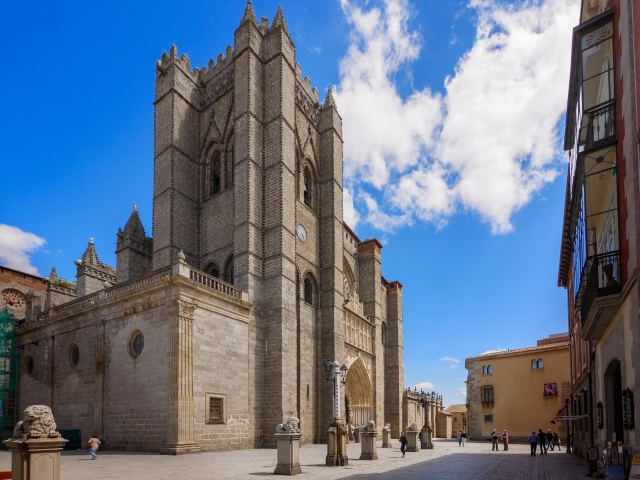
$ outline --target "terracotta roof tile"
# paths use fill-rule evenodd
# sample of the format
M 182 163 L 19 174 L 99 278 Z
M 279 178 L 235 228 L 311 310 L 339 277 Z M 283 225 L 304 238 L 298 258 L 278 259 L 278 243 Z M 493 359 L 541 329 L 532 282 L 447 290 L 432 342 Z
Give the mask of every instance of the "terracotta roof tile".
M 485 354 L 467 358 L 466 361 L 481 359 L 498 357 L 531 352 L 535 352 L 560 348 L 569 346 L 569 342 L 560 342 L 556 343 L 538 346 L 521 348 L 517 349 L 507 350 Z

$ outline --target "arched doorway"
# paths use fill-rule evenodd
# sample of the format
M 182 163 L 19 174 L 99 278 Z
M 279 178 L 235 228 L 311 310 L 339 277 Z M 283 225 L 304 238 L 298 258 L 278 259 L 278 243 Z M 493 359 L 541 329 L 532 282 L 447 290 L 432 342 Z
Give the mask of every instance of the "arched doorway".
M 356 359 L 349 369 L 346 377 L 345 392 L 345 410 L 347 423 L 356 426 L 366 425 L 368 421 L 374 419 L 374 414 L 371 383 L 366 369 L 361 359 Z
M 604 380 L 606 431 L 606 439 L 610 441 L 615 431 L 617 441 L 624 442 L 623 420 L 622 401 L 622 383 L 621 366 L 619 360 L 612 360 L 609 364 L 604 375 Z

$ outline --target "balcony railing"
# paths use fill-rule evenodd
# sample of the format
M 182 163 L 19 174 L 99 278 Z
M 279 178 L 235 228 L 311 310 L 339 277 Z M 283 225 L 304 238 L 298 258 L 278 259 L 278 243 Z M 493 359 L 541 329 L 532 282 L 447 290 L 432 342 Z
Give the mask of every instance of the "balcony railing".
M 615 100 L 611 102 L 589 111 L 584 112 L 584 117 L 586 117 L 586 125 L 583 124 L 583 131 L 581 136 L 584 142 L 584 146 L 585 150 L 590 150 L 612 142 L 616 140 Z
M 622 290 L 620 264 L 620 251 L 606 253 L 589 257 L 583 273 L 586 277 L 584 284 L 584 288 L 580 302 L 581 316 L 583 327 L 587 319 L 594 300 L 599 297 L 617 294 Z

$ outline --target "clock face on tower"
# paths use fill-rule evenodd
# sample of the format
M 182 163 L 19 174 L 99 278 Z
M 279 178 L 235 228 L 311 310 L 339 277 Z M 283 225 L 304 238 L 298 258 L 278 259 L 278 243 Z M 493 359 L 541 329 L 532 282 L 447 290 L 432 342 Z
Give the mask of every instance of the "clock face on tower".
M 297 225 L 296 230 L 297 235 L 302 242 L 306 241 L 307 237 L 307 233 L 305 229 L 302 225 Z

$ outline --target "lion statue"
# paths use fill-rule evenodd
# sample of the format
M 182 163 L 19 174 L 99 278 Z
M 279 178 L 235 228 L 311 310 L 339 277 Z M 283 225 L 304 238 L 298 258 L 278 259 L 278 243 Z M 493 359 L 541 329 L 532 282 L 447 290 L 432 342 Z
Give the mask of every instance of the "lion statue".
M 384 431 L 390 431 L 391 429 L 391 425 L 388 423 L 384 425 L 383 430 Z
M 299 433 L 300 431 L 298 427 L 299 425 L 299 419 L 296 417 L 289 417 L 287 421 L 283 424 L 279 424 L 276 428 L 276 433 L 286 433 L 288 434 Z
M 16 423 L 14 430 L 14 437 L 26 436 L 35 439 L 45 436 L 49 438 L 56 438 L 60 436 L 60 433 L 56 431 L 56 424 L 50 407 L 43 405 L 34 405 L 26 408 L 24 412 L 24 420 Z
M 366 425 L 360 427 L 360 431 L 361 433 L 365 433 L 376 432 L 376 426 L 374 420 L 369 420 Z
M 418 426 L 416 422 L 413 422 L 411 425 L 406 427 L 406 430 L 409 431 L 416 431 L 418 430 Z

